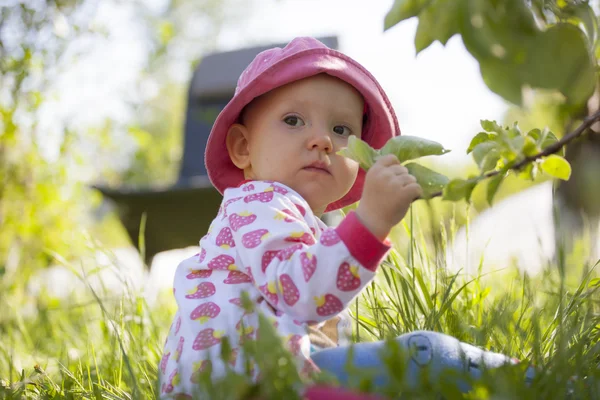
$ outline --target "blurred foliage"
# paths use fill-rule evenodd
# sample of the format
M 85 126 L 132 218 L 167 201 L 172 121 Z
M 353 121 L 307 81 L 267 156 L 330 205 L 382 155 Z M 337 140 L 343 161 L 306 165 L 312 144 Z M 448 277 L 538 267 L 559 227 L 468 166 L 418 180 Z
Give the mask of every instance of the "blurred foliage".
M 523 130 L 528 131 L 543 126 L 547 127 L 560 138 L 564 136 L 565 130 L 570 119 L 570 113 L 563 106 L 564 102 L 562 96 L 546 91 L 539 91 L 534 94 L 526 106 L 523 107 L 511 106 L 504 118 L 505 123 L 509 124 L 517 120 Z
M 119 174 L 117 179 L 122 183 L 136 185 L 153 185 L 168 184 L 175 181 L 179 172 L 179 164 L 183 150 L 183 133 L 187 91 L 184 85 L 170 84 L 160 88 L 160 94 L 143 106 L 153 110 L 153 115 L 145 118 L 136 125 L 129 128 L 129 133 L 135 140 L 137 144 L 137 149 L 131 161 L 130 167 L 125 171 Z
M 214 48 L 223 24 L 240 10 L 239 4 L 248 0 L 168 1 L 158 5 L 143 1 L 126 3 L 92 0 L 22 1 L 0 7 L 0 276 L 6 272 L 24 274 L 52 263 L 49 251 L 55 251 L 69 258 L 76 257 L 85 251 L 80 237 L 85 230 L 118 244 L 126 236 L 112 214 L 99 225 L 94 212 L 101 203 L 100 194 L 88 188 L 90 182 L 104 181 L 109 184 L 136 183 L 150 184 L 172 182 L 178 172 L 182 141 L 187 88 L 192 69 L 202 53 Z M 127 7 L 133 8 L 136 22 L 142 25 L 147 41 L 146 65 L 134 83 L 136 90 L 126 102 L 135 111 L 128 120 L 97 119 L 87 125 L 77 124 L 52 109 L 61 95 L 57 83 L 81 60 L 94 51 L 94 43 L 101 43 L 112 34 L 102 20 L 95 18 L 102 6 L 115 13 L 125 12 Z M 46 113 L 59 115 L 51 127 L 39 123 Z M 82 107 L 70 111 L 72 115 L 90 114 Z M 134 142 L 133 157 L 130 147 L 125 144 Z
M 46 70 L 52 71 L 59 62 L 60 55 L 66 44 L 66 40 L 56 23 L 68 24 L 68 19 L 82 3 L 78 1 L 47 2 L 39 4 L 35 8 L 26 3 L 0 9 L 0 19 L 3 28 L 0 37 L 0 112 L 2 116 L 0 130 L 0 268 L 3 272 L 24 274 L 51 261 L 45 251 L 50 248 L 63 252 L 71 251 L 76 253 L 79 243 L 77 232 L 85 220 L 86 205 L 93 204 L 95 200 L 72 175 L 71 170 L 77 163 L 71 150 L 76 134 L 70 131 L 64 132 L 57 157 L 48 160 L 40 146 L 39 139 L 43 132 L 36 131 L 36 113 L 44 99 L 44 92 L 53 74 L 45 75 Z M 76 31 L 83 29 L 77 25 L 73 25 Z
M 522 105 L 524 88 L 550 89 L 561 93 L 570 107 L 576 111 L 585 106 L 597 83 L 597 58 L 595 53 L 599 51 L 597 16 L 588 1 L 546 0 L 456 0 L 452 1 L 442 0 L 425 1 L 421 0 L 396 0 L 386 17 L 384 25 L 387 29 L 408 18 L 418 16 L 419 22 L 415 38 L 415 46 L 418 53 L 437 40 L 444 44 L 455 34 L 459 34 L 468 51 L 479 63 L 482 77 L 490 89 L 512 103 Z

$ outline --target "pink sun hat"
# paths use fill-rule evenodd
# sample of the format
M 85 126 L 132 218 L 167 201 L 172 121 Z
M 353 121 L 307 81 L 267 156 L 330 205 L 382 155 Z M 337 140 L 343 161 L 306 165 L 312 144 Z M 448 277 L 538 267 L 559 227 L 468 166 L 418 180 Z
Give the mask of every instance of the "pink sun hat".
M 351 85 L 360 92 L 365 101 L 366 119 L 361 138 L 374 148 L 379 149 L 392 137 L 400 135 L 400 130 L 394 110 L 387 96 L 375 78 L 359 63 L 338 51 L 329 48 L 319 41 L 310 37 L 300 37 L 293 40 L 283 48 L 273 48 L 259 53 L 239 77 L 234 96 L 219 114 L 210 132 L 205 151 L 205 162 L 209 180 L 222 195 L 225 189 L 238 186 L 244 179 L 243 171 L 236 167 L 230 159 L 226 145 L 226 138 L 229 127 L 239 121 L 240 111 L 254 99 L 272 90 L 295 81 L 323 73 L 336 77 Z M 365 175 L 364 170 L 360 169 L 355 183 L 347 194 L 327 207 L 326 212 L 342 208 L 357 202 L 361 198 Z

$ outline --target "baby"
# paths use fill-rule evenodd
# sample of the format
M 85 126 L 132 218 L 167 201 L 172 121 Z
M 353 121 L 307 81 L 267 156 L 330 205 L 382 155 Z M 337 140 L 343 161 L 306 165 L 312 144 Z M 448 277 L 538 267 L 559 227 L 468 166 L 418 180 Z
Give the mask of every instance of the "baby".
M 381 157 L 366 174 L 356 162 L 335 153 L 346 145 L 352 134 L 378 149 L 400 132 L 395 114 L 388 98 L 374 77 L 357 62 L 311 38 L 297 38 L 282 49 L 276 48 L 260 53 L 240 76 L 234 96 L 217 118 L 210 134 L 205 153 L 207 171 L 212 183 L 223 195 L 223 202 L 207 234 L 200 241 L 201 252 L 177 266 L 173 290 L 179 309 L 168 336 L 159 370 L 162 396 L 194 392 L 200 373 L 211 364 L 213 380 L 223 375 L 226 367 L 220 356 L 222 337 L 228 337 L 233 357 L 227 361 L 234 370 L 245 371 L 239 342 L 257 335 L 259 312 L 271 319 L 279 334 L 297 361 L 298 369 L 305 372 L 317 369 L 311 358 L 311 340 L 308 332 L 317 330 L 333 318 L 342 316 L 348 305 L 373 278 L 390 245 L 386 238 L 393 226 L 403 219 L 412 201 L 421 195 L 421 187 L 393 155 Z M 323 213 L 351 205 L 359 200 L 358 208 L 348 214 L 336 228 L 328 228 L 319 218 Z M 255 305 L 255 312 L 249 314 L 241 305 L 242 292 L 247 293 Z

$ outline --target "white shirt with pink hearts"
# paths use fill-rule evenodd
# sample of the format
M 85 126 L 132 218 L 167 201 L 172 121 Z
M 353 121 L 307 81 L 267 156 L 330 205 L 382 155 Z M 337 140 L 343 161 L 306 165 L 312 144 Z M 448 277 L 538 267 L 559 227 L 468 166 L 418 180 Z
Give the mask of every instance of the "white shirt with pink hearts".
M 227 336 L 233 350 L 229 365 L 236 371 L 244 372 L 245 364 L 239 341 L 257 337 L 259 311 L 272 321 L 283 341 L 298 360 L 298 369 L 305 372 L 317 367 L 310 361 L 310 344 L 306 329 L 306 323 L 324 321 L 342 312 L 364 287 L 372 280 L 381 261 L 389 249 L 387 241 L 383 243 L 373 236 L 351 211 L 336 228 L 329 228 L 313 214 L 307 202 L 296 192 L 283 184 L 267 181 L 246 181 L 238 187 L 226 189 L 221 207 L 208 232 L 200 241 L 201 253 L 179 263 L 174 280 L 174 292 L 178 310 L 166 341 L 159 369 L 162 396 L 193 392 L 200 373 L 210 365 L 213 379 L 223 375 L 226 367 L 220 357 L 222 337 Z M 242 292 L 247 293 L 255 306 L 255 312 L 246 312 L 241 303 Z

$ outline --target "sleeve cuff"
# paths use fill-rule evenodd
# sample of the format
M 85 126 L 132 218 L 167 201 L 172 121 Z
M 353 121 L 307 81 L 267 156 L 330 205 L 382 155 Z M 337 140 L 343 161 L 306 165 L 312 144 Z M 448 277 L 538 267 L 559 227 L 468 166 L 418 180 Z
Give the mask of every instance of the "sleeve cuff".
M 353 210 L 351 211 L 337 227 L 336 231 L 349 250 L 352 256 L 366 268 L 371 271 L 375 271 L 391 247 L 391 242 L 387 239 L 383 242 L 379 241 L 360 221 Z

